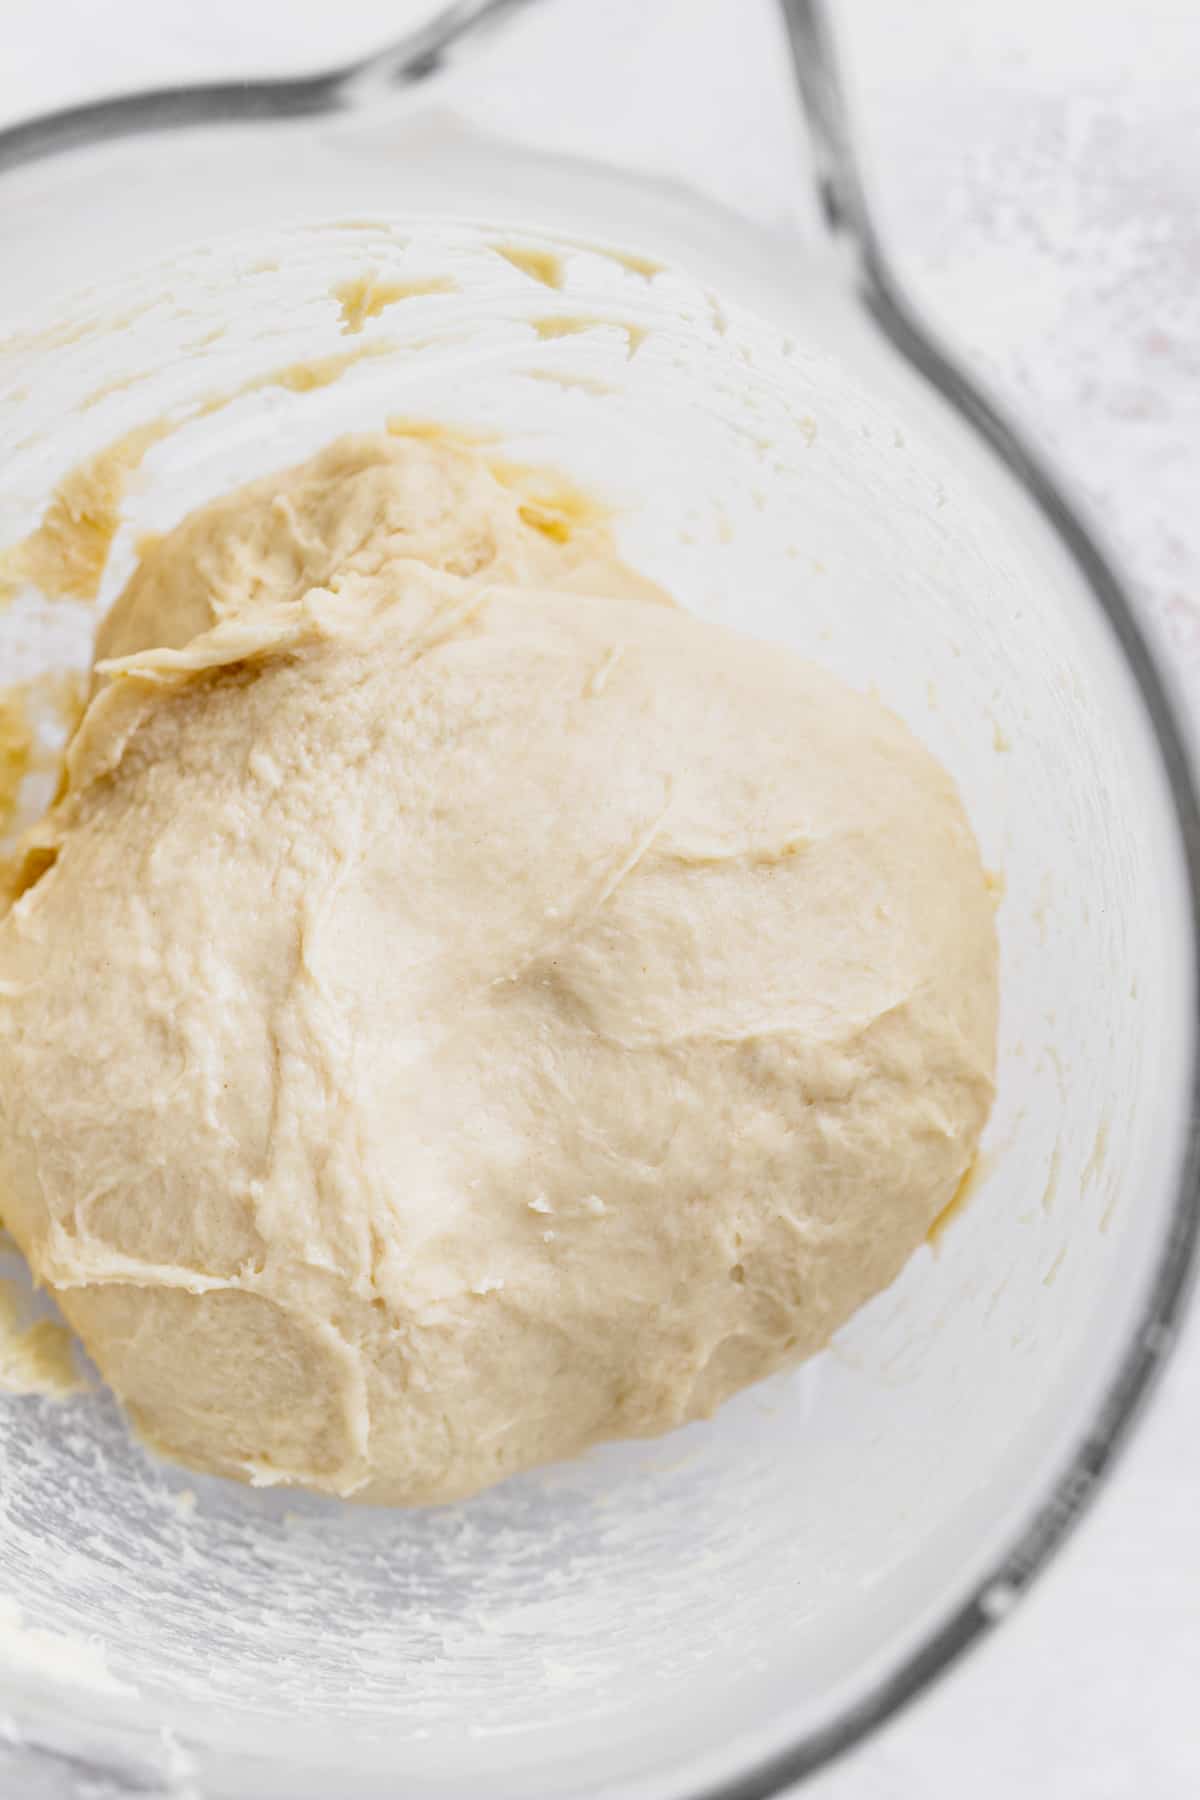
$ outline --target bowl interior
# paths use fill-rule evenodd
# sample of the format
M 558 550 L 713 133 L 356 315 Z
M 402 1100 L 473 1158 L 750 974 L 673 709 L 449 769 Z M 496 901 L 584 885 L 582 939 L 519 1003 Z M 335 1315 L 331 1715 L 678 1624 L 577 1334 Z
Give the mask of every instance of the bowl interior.
M 699 614 L 798 649 L 894 706 L 956 776 L 999 889 L 1004 1001 L 998 1099 L 972 1192 L 932 1245 L 811 1364 L 744 1395 L 713 1420 L 651 1445 L 611 1447 L 452 1508 L 380 1513 L 188 1477 L 147 1458 L 106 1396 L 0 1402 L 0 1661 L 21 1726 L 68 1711 L 83 1742 L 140 1742 L 163 1725 L 209 1758 L 215 1792 L 326 1793 L 332 1769 L 361 1794 L 405 1792 L 548 1794 L 685 1790 L 821 1727 L 877 1674 L 896 1666 L 1006 1543 L 1082 1430 L 1128 1336 L 1166 1232 L 1186 1104 L 1191 940 L 1168 797 L 1136 686 L 1068 561 L 978 449 L 877 368 L 858 328 L 812 279 L 747 292 L 759 310 L 673 267 L 656 272 L 608 251 L 461 221 L 401 218 L 236 235 L 113 282 L 72 322 L 35 325 L 0 344 L 0 437 L 10 447 L 0 501 L 0 543 L 26 532 L 64 472 L 152 421 L 168 422 L 131 474 L 100 604 L 124 582 L 137 539 L 243 479 L 301 459 L 342 431 L 429 420 L 492 435 L 501 454 L 562 469 L 613 505 L 625 554 Z M 25 594 L 0 619 L 0 671 L 6 681 L 87 656 L 94 609 Z M 335 288 L 369 274 L 394 297 L 349 335 Z M 555 286 L 498 252 L 521 244 L 551 256 Z

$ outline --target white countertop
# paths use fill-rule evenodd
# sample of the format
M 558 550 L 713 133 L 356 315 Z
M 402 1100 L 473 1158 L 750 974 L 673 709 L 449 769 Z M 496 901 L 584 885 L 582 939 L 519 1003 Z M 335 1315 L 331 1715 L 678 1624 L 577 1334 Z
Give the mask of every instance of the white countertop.
M 1103 521 L 1162 642 L 1200 709 L 1200 66 L 1200 7 L 1171 0 L 922 0 L 840 0 L 840 32 L 883 223 L 898 267 L 930 316 L 1033 430 Z M 885 1732 L 803 1791 L 830 1800 L 1129 1800 L 1191 1800 L 1200 1790 L 1200 1314 L 1195 1316 L 1131 1452 L 1077 1536 L 1006 1627 Z M 118 88 L 239 73 L 310 68 L 393 37 L 417 0 L 289 0 L 288 8 L 229 0 L 130 0 L 102 9 L 91 0 L 4 0 L 0 37 L 0 120 Z

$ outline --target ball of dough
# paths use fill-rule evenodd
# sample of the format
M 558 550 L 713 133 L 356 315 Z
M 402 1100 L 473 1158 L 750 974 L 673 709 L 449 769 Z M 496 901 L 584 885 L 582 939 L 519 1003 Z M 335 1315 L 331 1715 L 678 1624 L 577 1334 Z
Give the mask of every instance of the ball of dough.
M 821 1348 L 854 1310 L 894 1278 L 968 1170 L 990 1105 L 997 1009 L 992 901 L 955 787 L 895 716 L 801 659 L 690 618 L 619 567 L 603 529 L 459 447 L 382 439 L 356 439 L 199 513 L 159 544 L 107 625 L 96 693 L 70 751 L 66 792 L 29 850 L 22 893 L 0 925 L 0 1178 L 5 1218 L 151 1444 L 197 1468 L 392 1504 L 448 1500 L 605 1439 L 661 1432 L 709 1413 L 737 1389 Z

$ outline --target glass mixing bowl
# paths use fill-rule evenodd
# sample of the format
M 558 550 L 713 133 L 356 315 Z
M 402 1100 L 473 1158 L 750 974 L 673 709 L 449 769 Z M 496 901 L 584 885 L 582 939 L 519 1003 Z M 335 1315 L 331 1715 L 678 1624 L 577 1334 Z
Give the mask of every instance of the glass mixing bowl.
M 611 1447 L 449 1508 L 379 1512 L 189 1477 L 143 1454 L 104 1393 L 0 1404 L 0 1776 L 21 1796 L 154 1793 L 248 1800 L 760 1796 L 812 1769 L 881 1720 L 1019 1601 L 1107 1468 L 1174 1333 L 1195 1245 L 1197 803 L 1179 721 L 1110 567 L 1039 461 L 933 346 L 896 291 L 866 214 L 822 17 L 807 0 L 557 0 L 525 4 L 460 4 L 384 55 L 325 77 L 113 101 L 0 134 L 6 340 L 0 346 L 1 542 L 27 531 L 63 472 L 120 439 L 137 462 L 100 598 L 124 580 L 137 538 L 243 478 L 302 457 L 338 432 L 401 415 L 489 432 L 509 456 L 558 466 L 613 502 L 626 554 L 697 612 L 796 647 L 892 704 L 954 772 L 999 882 L 1003 1004 L 998 1099 L 970 1200 L 816 1362 L 744 1395 L 714 1419 L 655 1444 Z M 5 678 L 86 658 L 94 609 L 23 594 L 0 619 Z M 358 321 L 338 300 L 373 279 Z

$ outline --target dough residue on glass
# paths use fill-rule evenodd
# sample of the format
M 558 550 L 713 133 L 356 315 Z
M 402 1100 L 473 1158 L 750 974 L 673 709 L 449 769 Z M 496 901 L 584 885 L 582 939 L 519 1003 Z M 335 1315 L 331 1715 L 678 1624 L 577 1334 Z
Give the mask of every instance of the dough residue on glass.
M 28 1321 L 24 1295 L 12 1280 L 0 1278 L 0 1392 L 16 1395 L 32 1395 L 60 1399 L 82 1390 L 84 1386 L 75 1367 L 71 1334 L 60 1322 L 49 1318 Z
M 26 584 L 34 586 L 48 599 L 95 600 L 112 544 L 121 522 L 121 508 L 128 484 L 150 448 L 173 429 L 167 422 L 153 422 L 135 429 L 75 467 L 59 483 L 37 527 L 26 538 L 0 552 L 0 604 L 12 598 Z
M 373 271 L 338 283 L 331 292 L 339 304 L 343 334 L 356 334 L 362 331 L 367 320 L 378 316 L 389 307 L 406 299 L 455 292 L 457 285 L 453 279 L 445 276 L 390 278 Z

